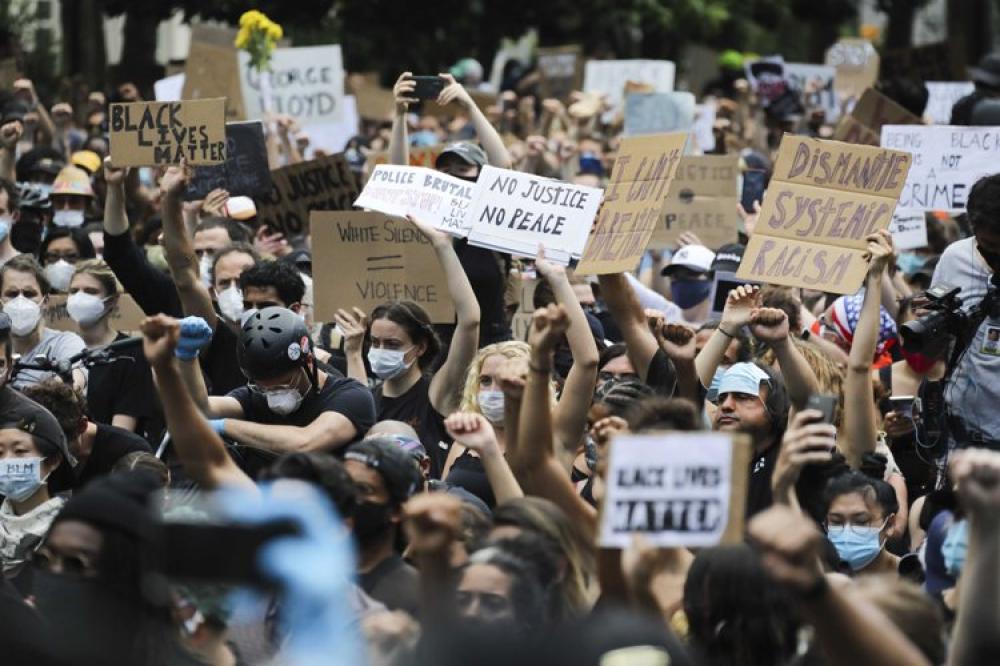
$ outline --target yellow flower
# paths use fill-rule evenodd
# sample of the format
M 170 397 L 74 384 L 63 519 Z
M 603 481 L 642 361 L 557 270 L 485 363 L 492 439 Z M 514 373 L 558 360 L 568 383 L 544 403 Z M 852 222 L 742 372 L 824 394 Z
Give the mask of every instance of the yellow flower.
M 234 44 L 237 49 L 242 49 L 246 48 L 249 43 L 250 37 L 250 30 L 246 27 L 241 27 L 235 39 Z
M 283 36 L 283 31 L 280 25 L 272 23 L 267 30 L 267 34 L 270 39 L 274 42 L 279 41 Z
M 259 22 L 260 19 L 265 18 L 263 14 L 257 10 L 249 10 L 241 15 L 239 23 L 241 27 L 252 27 Z

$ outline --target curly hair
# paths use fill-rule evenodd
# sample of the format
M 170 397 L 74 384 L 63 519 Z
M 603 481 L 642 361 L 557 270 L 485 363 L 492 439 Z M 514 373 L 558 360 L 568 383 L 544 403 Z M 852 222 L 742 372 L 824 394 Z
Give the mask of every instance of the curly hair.
M 519 341 L 505 341 L 488 345 L 479 350 L 475 358 L 469 367 L 463 391 L 460 410 L 482 413 L 478 403 L 479 383 L 480 372 L 487 357 L 494 355 L 499 355 L 508 359 L 529 358 L 531 349 L 527 343 Z

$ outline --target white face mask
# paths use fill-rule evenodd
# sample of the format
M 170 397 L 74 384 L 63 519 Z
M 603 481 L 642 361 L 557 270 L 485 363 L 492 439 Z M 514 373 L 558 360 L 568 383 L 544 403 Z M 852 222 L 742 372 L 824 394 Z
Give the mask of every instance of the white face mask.
M 205 287 L 211 287 L 212 283 L 212 277 L 213 257 L 207 253 L 202 255 L 199 261 L 199 267 L 200 279 Z
M 74 265 L 68 262 L 63 259 L 59 259 L 54 263 L 47 265 L 44 269 L 44 273 L 53 289 L 64 292 L 68 290 L 73 275 L 75 271 Z
M 478 401 L 481 412 L 486 419 L 495 425 L 504 423 L 504 415 L 505 397 L 503 391 L 480 391 L 478 394 Z
M 54 213 L 53 222 L 56 226 L 68 228 L 76 228 L 81 226 L 84 222 L 85 218 L 85 214 L 83 210 L 58 209 Z
M 381 380 L 389 380 L 405 372 L 409 368 L 412 363 L 405 363 L 405 355 L 408 350 L 395 350 L 371 348 L 368 353 L 368 359 L 372 370 Z
M 25 336 L 31 333 L 37 325 L 41 317 L 41 308 L 39 304 L 23 295 L 19 295 L 3 306 L 3 311 L 11 318 L 11 331 L 16 336 Z
M 87 326 L 95 323 L 100 320 L 106 311 L 105 299 L 81 291 L 73 294 L 68 297 L 66 304 L 67 312 L 70 317 L 79 324 L 83 326 Z
M 276 414 L 284 416 L 294 413 L 300 406 L 304 398 L 302 394 L 295 388 L 284 388 L 264 392 L 267 403 L 269 409 Z
M 232 322 L 240 322 L 244 313 L 243 302 L 243 294 L 237 286 L 233 285 L 225 289 L 217 294 L 217 301 L 221 312 L 225 318 Z

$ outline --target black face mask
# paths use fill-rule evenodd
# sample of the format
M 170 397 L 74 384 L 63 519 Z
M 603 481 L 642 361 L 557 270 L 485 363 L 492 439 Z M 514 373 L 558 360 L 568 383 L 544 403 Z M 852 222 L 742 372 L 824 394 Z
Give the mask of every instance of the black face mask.
M 977 244 L 977 249 L 983 257 L 994 273 L 1000 273 L 1000 253 L 995 253 L 987 251 L 982 245 Z
M 43 229 L 41 225 L 33 222 L 29 222 L 22 219 L 11 226 L 10 235 L 10 240 L 13 247 L 19 252 L 33 255 L 37 253 L 41 245 L 42 241 Z
M 555 351 L 553 361 L 553 366 L 558 376 L 563 379 L 567 377 L 573 364 L 573 358 L 571 350 L 567 348 L 560 348 Z
M 354 513 L 354 527 L 353 532 L 359 544 L 363 547 L 373 544 L 383 537 L 389 530 L 392 524 L 390 518 L 392 507 L 388 504 L 384 504 L 364 501 L 357 504 Z

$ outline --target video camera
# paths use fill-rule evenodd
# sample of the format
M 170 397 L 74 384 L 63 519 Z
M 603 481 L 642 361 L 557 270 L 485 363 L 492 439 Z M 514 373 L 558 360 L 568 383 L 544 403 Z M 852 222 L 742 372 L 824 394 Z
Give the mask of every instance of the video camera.
M 956 338 L 959 350 L 967 346 L 986 317 L 1000 317 L 1000 290 L 997 289 L 999 274 L 994 276 L 993 283 L 984 298 L 976 305 L 968 309 L 962 309 L 963 301 L 959 296 L 962 288 L 945 285 L 937 285 L 926 291 L 925 295 L 929 302 L 925 307 L 931 312 L 920 318 L 903 324 L 900 331 L 903 348 L 912 353 L 920 353 L 931 356 L 940 356 L 952 340 Z

